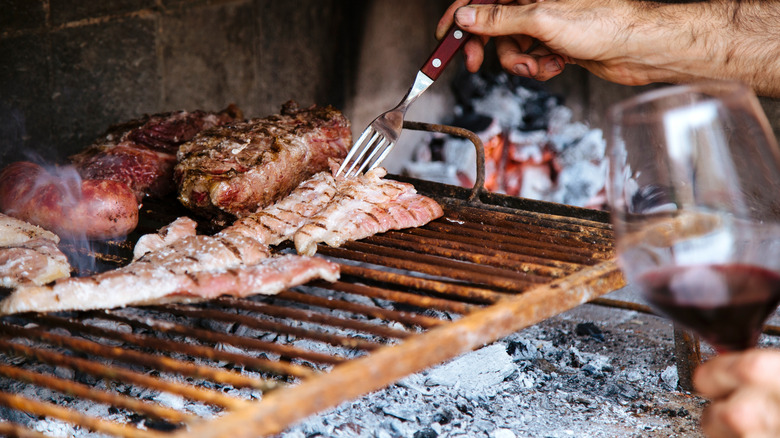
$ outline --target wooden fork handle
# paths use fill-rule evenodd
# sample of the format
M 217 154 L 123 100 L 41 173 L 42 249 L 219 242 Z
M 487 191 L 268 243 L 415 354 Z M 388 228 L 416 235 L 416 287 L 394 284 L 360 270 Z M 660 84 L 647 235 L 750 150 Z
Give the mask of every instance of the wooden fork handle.
M 425 63 L 421 69 L 423 73 L 435 81 L 439 77 L 444 69 L 468 40 L 471 34 L 462 30 L 458 26 L 453 24 L 444 37 L 440 42 L 430 57 Z M 472 0 L 469 4 L 492 4 L 497 2 L 497 0 Z

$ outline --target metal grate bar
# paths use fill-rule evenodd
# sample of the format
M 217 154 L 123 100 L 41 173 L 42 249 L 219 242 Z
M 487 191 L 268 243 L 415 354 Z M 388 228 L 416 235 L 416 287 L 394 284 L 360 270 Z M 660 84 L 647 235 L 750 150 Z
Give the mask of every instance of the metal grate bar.
M 485 243 L 489 236 L 473 237 L 469 235 L 460 235 L 456 238 L 446 240 L 441 233 L 420 228 L 414 233 L 407 233 L 389 232 L 382 236 L 375 236 L 365 241 L 386 246 L 393 246 L 409 250 L 411 245 L 425 247 L 428 253 L 443 257 L 479 264 L 483 264 L 524 273 L 535 283 L 550 281 L 548 277 L 560 277 L 577 270 L 581 266 L 575 264 L 555 261 L 533 256 L 522 255 L 508 251 L 503 251 Z M 451 235 L 457 232 L 453 229 L 450 233 L 445 233 Z M 531 276 L 541 277 L 535 279 Z
M 501 214 L 488 216 L 478 210 L 465 208 L 461 211 L 451 212 L 453 220 L 459 220 L 463 222 L 462 227 L 484 235 L 496 236 L 496 241 L 516 244 L 525 247 L 525 251 L 534 249 L 543 250 L 556 260 L 571 261 L 575 263 L 590 265 L 594 264 L 593 255 L 598 254 L 598 260 L 605 259 L 603 252 L 612 248 L 609 238 L 611 231 L 600 228 L 587 227 L 580 225 L 554 224 L 546 225 L 517 221 L 515 216 Z M 560 251 L 564 247 L 568 251 Z
M 92 387 L 56 377 L 42 374 L 7 365 L 0 365 L 0 375 L 50 389 L 73 396 L 79 397 L 97 402 L 135 411 L 147 415 L 175 423 L 182 423 L 195 419 L 192 415 L 182 413 L 178 411 L 155 404 L 147 403 L 124 395 L 96 390 Z
M 151 355 L 136 351 L 105 346 L 89 340 L 53 334 L 40 329 L 28 327 L 18 328 L 3 324 L 0 328 L 0 332 L 32 339 L 65 348 L 69 348 L 93 356 L 98 356 L 117 360 L 175 374 L 221 382 L 238 387 L 248 387 L 263 390 L 274 389 L 278 384 L 247 377 L 237 372 L 227 371 L 205 366 L 200 366 L 181 360 L 155 355 Z
M 306 377 L 311 376 L 311 371 L 291 364 L 287 364 L 240 355 L 208 347 L 197 346 L 193 344 L 173 341 L 143 335 L 131 334 L 108 330 L 103 328 L 49 316 L 41 316 L 39 321 L 45 321 L 54 327 L 63 327 L 73 332 L 79 332 L 98 337 L 120 341 L 126 344 L 157 351 L 170 351 L 211 360 L 223 360 L 255 370 L 299 377 Z M 279 382 L 269 381 L 265 385 L 265 389 L 274 389 Z
M 217 304 L 234 309 L 240 309 L 259 313 L 279 318 L 315 323 L 353 330 L 359 332 L 368 333 L 379 337 L 393 339 L 404 339 L 410 336 L 411 333 L 375 324 L 364 323 L 364 322 L 336 317 L 325 314 L 306 311 L 245 300 L 240 300 L 232 298 L 224 298 L 216 301 Z
M 505 297 L 506 295 L 486 288 L 462 281 L 456 282 L 451 279 L 430 277 L 415 276 L 382 270 L 370 269 L 349 265 L 342 265 L 342 275 L 353 276 L 376 282 L 393 285 L 406 289 L 413 289 L 417 291 L 430 293 L 447 298 L 446 300 L 442 299 L 441 303 L 437 302 L 430 302 L 431 305 L 441 305 L 440 309 L 456 311 L 460 313 L 466 312 L 473 307 L 461 301 L 476 303 L 492 303 Z M 465 310 L 455 310 L 456 308 Z M 445 303 L 449 302 L 449 306 Z
M 343 359 L 282 344 L 262 341 L 257 339 L 235 336 L 164 321 L 155 320 L 145 317 L 143 321 L 125 316 L 121 316 L 115 311 L 110 311 L 101 314 L 102 317 L 125 323 L 137 328 L 143 328 L 152 332 L 174 334 L 191 338 L 195 338 L 203 342 L 220 343 L 229 344 L 239 348 L 257 351 L 264 351 L 276 354 L 282 357 L 296 357 L 316 363 L 331 364 L 341 363 Z M 287 375 L 295 375 L 294 371 L 285 370 L 280 373 Z
M 326 298 L 297 292 L 289 290 L 281 293 L 273 297 L 274 300 L 283 300 L 315 306 L 324 309 L 340 310 L 350 312 L 357 315 L 362 315 L 383 320 L 400 323 L 411 327 L 432 328 L 446 323 L 441 320 L 427 316 L 364 305 L 343 300 L 332 297 Z
M 444 299 L 390 290 L 371 285 L 359 284 L 343 281 L 340 281 L 330 284 L 332 290 L 344 292 L 367 297 L 386 300 L 401 304 L 411 305 L 423 309 L 434 309 L 462 314 L 470 312 L 475 306 L 469 304 L 451 301 Z M 328 286 L 316 281 L 315 285 L 322 287 Z
M 263 330 L 279 334 L 289 335 L 321 342 L 336 346 L 369 351 L 379 348 L 381 344 L 369 341 L 305 329 L 297 327 L 292 327 L 285 324 L 238 314 L 208 309 L 201 309 L 176 305 L 174 306 L 166 306 L 166 310 L 175 315 L 239 323 L 255 329 Z
M 543 228 L 569 231 L 575 235 L 579 233 L 591 233 L 605 237 L 603 243 L 609 246 L 609 237 L 613 231 L 611 225 L 608 221 L 604 222 L 578 217 L 576 207 L 562 206 L 566 211 L 567 215 L 536 211 L 532 209 L 520 209 L 503 207 L 499 204 L 489 204 L 479 203 L 475 205 L 468 204 L 459 199 L 444 199 L 445 216 L 453 220 L 466 220 L 473 223 L 480 223 L 484 220 L 488 223 L 500 223 L 507 221 L 524 224 L 534 228 L 539 227 Z M 486 210 L 490 210 L 490 214 L 486 214 Z
M 60 419 L 69 422 L 82 425 L 90 429 L 100 432 L 116 436 L 126 437 L 147 438 L 155 437 L 158 435 L 132 427 L 85 415 L 77 411 L 69 409 L 50 403 L 45 403 L 33 400 L 17 395 L 0 392 L 0 405 L 30 413 L 34 415 L 43 416 Z
M 92 360 L 78 358 L 10 342 L 0 339 L 0 350 L 35 359 L 43 363 L 55 366 L 63 366 L 102 378 L 130 383 L 144 387 L 177 394 L 189 399 L 221 407 L 234 409 L 244 405 L 245 401 L 214 392 L 191 386 L 157 379 L 144 374 L 129 370 L 99 363 Z
M 15 423 L 8 422 L 4 421 L 0 421 L 0 436 L 6 437 L 27 438 L 46 438 L 46 435 L 36 432 Z
M 350 259 L 393 268 L 443 277 L 451 279 L 509 291 L 515 291 L 534 284 L 520 273 L 454 260 L 449 260 L 438 257 L 422 255 L 406 251 L 400 251 L 360 242 L 351 242 L 336 250 L 321 248 L 322 253 L 330 256 Z
M 549 281 L 544 278 L 535 275 L 488 265 L 479 265 L 467 260 L 460 260 L 425 254 L 419 254 L 386 246 L 375 245 L 371 243 L 358 242 L 345 246 L 349 248 L 358 248 L 362 251 L 369 254 L 377 254 L 402 261 L 407 261 L 411 259 L 417 271 L 424 272 L 428 271 L 435 272 L 450 278 L 505 289 L 514 290 Z M 446 236 L 441 236 L 440 241 L 446 240 Z M 436 247 L 432 244 L 431 249 Z

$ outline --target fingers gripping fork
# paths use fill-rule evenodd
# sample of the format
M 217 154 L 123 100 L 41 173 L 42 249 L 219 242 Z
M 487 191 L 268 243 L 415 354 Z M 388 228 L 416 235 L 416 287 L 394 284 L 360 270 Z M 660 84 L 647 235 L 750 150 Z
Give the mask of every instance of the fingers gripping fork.
M 412 86 L 402 101 L 394 108 L 380 115 L 368 126 L 353 145 L 336 173 L 336 177 L 343 173 L 345 177 L 354 177 L 379 165 L 391 151 L 398 139 L 403 128 L 403 122 L 407 108 L 439 77 L 444 69 L 471 35 L 454 25 L 453 25 L 418 73 Z M 498 0 L 472 0 L 470 4 L 492 4 Z

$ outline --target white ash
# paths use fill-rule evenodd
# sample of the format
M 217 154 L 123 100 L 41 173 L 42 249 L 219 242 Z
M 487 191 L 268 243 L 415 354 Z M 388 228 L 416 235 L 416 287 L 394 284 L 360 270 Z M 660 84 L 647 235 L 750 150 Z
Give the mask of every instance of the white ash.
M 424 385 L 429 387 L 438 386 L 452 387 L 459 390 L 467 399 L 472 400 L 487 396 L 495 396 L 498 389 L 498 385 L 516 371 L 510 356 L 506 352 L 505 346 L 497 343 L 463 356 L 441 366 L 433 369 L 425 376 Z M 419 374 L 406 379 L 415 387 L 419 387 L 415 381 L 419 379 Z M 398 384 L 404 385 L 404 380 Z

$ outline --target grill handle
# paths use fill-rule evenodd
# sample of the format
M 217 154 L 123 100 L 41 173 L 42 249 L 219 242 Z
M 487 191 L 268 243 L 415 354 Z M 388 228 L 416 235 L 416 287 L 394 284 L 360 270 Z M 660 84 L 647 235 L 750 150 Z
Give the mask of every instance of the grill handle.
M 477 173 L 475 183 L 467 200 L 470 203 L 481 203 L 480 196 L 485 190 L 484 186 L 485 180 L 485 159 L 484 146 L 480 138 L 472 131 L 462 128 L 452 126 L 409 121 L 404 121 L 403 128 L 408 129 L 422 131 L 443 133 L 454 136 L 468 139 L 474 144 L 476 152 L 476 169 Z

